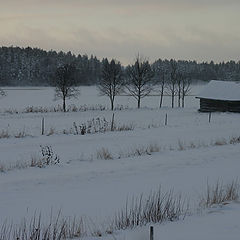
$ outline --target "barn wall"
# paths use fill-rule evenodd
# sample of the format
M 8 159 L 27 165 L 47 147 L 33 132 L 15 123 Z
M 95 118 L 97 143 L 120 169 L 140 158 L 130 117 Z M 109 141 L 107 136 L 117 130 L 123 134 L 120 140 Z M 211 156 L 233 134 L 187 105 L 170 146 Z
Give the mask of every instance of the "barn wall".
M 240 101 L 227 101 L 217 100 L 205 99 L 201 98 L 200 101 L 200 107 L 199 111 L 204 112 L 239 112 L 240 114 Z

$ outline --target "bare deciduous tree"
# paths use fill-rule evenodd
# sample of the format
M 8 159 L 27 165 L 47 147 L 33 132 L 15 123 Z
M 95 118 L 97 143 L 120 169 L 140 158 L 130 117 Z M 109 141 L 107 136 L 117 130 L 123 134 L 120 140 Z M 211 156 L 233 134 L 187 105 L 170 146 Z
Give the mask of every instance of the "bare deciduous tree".
M 103 62 L 102 74 L 101 75 L 100 81 L 98 87 L 99 90 L 101 95 L 106 95 L 110 98 L 111 106 L 111 110 L 115 109 L 114 108 L 114 101 L 116 96 L 120 94 L 123 90 L 124 83 L 123 80 L 123 74 L 121 64 L 115 60 L 111 60 L 110 64 L 106 58 Z
M 159 108 L 163 107 L 162 106 L 164 93 L 165 92 L 166 84 L 168 77 L 168 71 L 166 67 L 162 65 L 161 66 L 157 65 L 154 69 L 156 79 L 155 84 L 160 88 L 156 91 L 158 92 L 160 96 L 159 103 Z
M 190 76 L 191 75 L 185 74 L 183 77 L 181 87 L 182 104 L 183 109 L 185 105 L 185 96 L 189 95 L 189 94 L 191 90 L 191 86 L 192 80 Z
M 149 95 L 153 88 L 152 80 L 154 75 L 154 74 L 148 61 L 138 56 L 135 62 L 132 66 L 128 66 L 126 70 L 127 79 L 126 86 L 125 86 L 129 94 L 134 97 L 137 101 L 138 105 L 137 105 L 139 109 L 141 104 L 141 99 Z
M 65 64 L 57 69 L 56 73 L 56 77 L 54 82 L 55 88 L 55 98 L 57 99 L 59 98 L 63 100 L 63 111 L 66 112 L 66 99 L 69 99 L 73 97 L 77 97 L 78 96 L 80 92 L 79 91 L 76 87 L 76 83 L 74 74 L 75 74 L 76 69 L 74 65 L 75 64 Z
M 177 81 L 177 62 L 175 60 L 171 59 L 170 62 L 170 78 L 168 84 L 168 90 L 171 96 L 172 108 L 174 108 L 174 99 L 177 91 L 176 87 Z
M 191 74 L 190 69 L 187 69 L 183 61 L 179 61 L 178 64 L 177 75 L 176 73 L 177 79 L 177 87 L 178 103 L 178 107 L 181 107 L 181 103 L 182 103 L 182 107 L 184 107 L 185 97 L 186 96 L 190 93 L 191 87 L 190 88 L 191 82 Z
M 182 72 L 178 71 L 176 75 L 177 83 L 177 89 L 178 103 L 178 107 L 181 107 L 181 98 L 182 88 L 182 84 L 184 77 Z

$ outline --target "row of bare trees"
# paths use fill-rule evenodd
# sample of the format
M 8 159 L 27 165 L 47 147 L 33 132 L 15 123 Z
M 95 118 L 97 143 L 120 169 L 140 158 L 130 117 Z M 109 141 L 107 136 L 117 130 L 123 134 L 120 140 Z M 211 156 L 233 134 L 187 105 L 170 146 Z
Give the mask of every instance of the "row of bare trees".
M 110 62 L 106 59 L 103 60 L 102 72 L 100 82 L 99 80 L 98 88 L 101 95 L 105 95 L 109 97 L 111 104 L 111 109 L 114 110 L 114 103 L 116 96 L 124 93 L 134 97 L 137 101 L 137 107 L 140 108 L 142 99 L 147 96 L 148 96 L 153 92 L 158 92 L 160 99 L 159 107 L 162 108 L 164 94 L 171 95 L 172 103 L 172 107 L 174 107 L 174 100 L 177 95 L 178 99 L 178 107 L 184 107 L 185 96 L 190 92 L 191 79 L 187 73 L 187 70 L 180 66 L 178 64 L 175 60 L 171 60 L 168 68 L 158 65 L 151 66 L 149 62 L 144 57 L 137 56 L 135 60 L 134 64 L 130 65 L 124 69 L 120 63 L 113 59 Z M 79 91 L 77 87 L 76 76 L 76 66 L 73 64 L 66 64 L 57 68 L 54 84 L 55 86 L 55 99 L 62 99 L 63 103 L 63 111 L 66 112 L 66 99 L 79 96 Z M 5 94 L 0 88 L 0 96 Z
M 178 64 L 175 60 L 171 60 L 169 65 L 168 67 L 164 66 L 155 66 L 154 70 L 156 74 L 157 78 L 157 81 L 155 81 L 155 85 L 156 84 L 160 87 L 159 91 L 160 95 L 160 101 L 159 105 L 160 109 L 162 107 L 163 99 L 164 94 L 172 96 L 171 97 L 171 105 L 173 109 L 174 107 L 174 102 L 176 95 L 178 99 L 178 107 L 184 107 L 185 105 L 185 97 L 190 93 L 191 87 L 191 77 L 186 68 Z
M 128 94 L 135 98 L 137 101 L 137 107 L 140 108 L 142 98 L 148 96 L 155 91 L 159 93 L 160 97 L 160 101 L 159 106 L 161 109 L 163 102 L 163 98 L 165 94 L 171 96 L 172 108 L 174 108 L 174 102 L 176 95 L 178 98 L 178 107 L 184 107 L 185 97 L 189 94 L 190 90 L 191 81 L 190 74 L 187 73 L 187 69 L 185 69 L 181 66 L 174 60 L 170 60 L 170 65 L 166 67 L 156 65 L 152 67 L 147 60 L 139 56 L 136 59 L 134 64 L 129 66 L 124 70 L 119 62 L 113 59 L 109 64 L 107 59 L 103 61 L 103 66 L 101 79 L 98 86 L 99 91 L 101 95 L 105 95 L 109 97 L 111 102 L 111 109 L 114 110 L 114 101 L 116 96 L 123 93 Z

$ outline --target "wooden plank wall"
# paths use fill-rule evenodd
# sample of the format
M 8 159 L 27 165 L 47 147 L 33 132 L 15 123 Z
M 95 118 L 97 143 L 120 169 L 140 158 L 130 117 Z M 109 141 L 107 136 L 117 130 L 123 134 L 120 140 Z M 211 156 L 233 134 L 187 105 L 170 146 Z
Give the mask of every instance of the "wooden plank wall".
M 230 101 L 216 100 L 206 99 L 200 98 L 200 107 L 199 111 L 204 112 L 236 112 L 240 113 L 240 101 Z

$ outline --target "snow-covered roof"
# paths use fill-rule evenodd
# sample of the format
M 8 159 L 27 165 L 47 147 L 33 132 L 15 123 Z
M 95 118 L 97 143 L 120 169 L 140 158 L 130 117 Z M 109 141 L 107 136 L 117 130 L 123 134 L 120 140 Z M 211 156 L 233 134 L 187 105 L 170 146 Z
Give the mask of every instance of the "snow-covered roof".
M 209 82 L 199 94 L 198 96 L 197 94 L 197 98 L 202 98 L 218 100 L 219 100 L 240 101 L 240 83 L 233 82 L 227 81 L 221 81 L 213 80 Z

